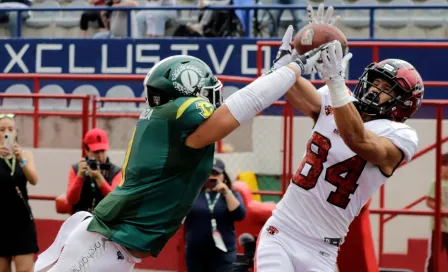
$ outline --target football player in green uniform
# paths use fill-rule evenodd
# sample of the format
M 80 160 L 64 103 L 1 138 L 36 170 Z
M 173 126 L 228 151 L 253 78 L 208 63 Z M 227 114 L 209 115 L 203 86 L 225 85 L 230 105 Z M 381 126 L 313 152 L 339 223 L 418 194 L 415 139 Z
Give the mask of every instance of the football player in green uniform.
M 274 64 L 274 71 L 256 80 L 230 97 L 222 104 L 221 92 L 222 84 L 213 74 L 209 66 L 197 58 L 183 55 L 166 58 L 155 65 L 147 75 L 144 81 L 149 107 L 141 114 L 131 137 L 122 170 L 123 175 L 121 184 L 100 202 L 92 214 L 85 212 L 79 212 L 71 217 L 63 224 L 53 245 L 40 255 L 36 263 L 35 271 L 132 271 L 133 266 L 143 258 L 150 256 L 157 257 L 167 242 L 182 225 L 185 218 L 212 169 L 215 148 L 214 143 L 229 134 L 245 121 L 250 119 L 284 95 L 301 75 L 312 73 L 313 67 L 325 45 L 302 56 L 283 54 L 291 48 L 281 48 Z M 291 26 L 287 32 L 286 39 L 291 39 L 293 30 Z

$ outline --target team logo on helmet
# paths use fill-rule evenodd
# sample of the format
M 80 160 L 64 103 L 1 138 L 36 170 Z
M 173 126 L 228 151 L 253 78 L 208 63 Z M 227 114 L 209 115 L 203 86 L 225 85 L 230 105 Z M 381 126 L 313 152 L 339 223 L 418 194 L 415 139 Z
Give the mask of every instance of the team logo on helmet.
M 197 90 L 202 88 L 205 82 L 203 71 L 197 67 L 193 65 L 189 64 L 182 64 L 177 67 L 172 75 L 172 79 L 174 88 L 181 93 L 185 95 L 191 95 Z

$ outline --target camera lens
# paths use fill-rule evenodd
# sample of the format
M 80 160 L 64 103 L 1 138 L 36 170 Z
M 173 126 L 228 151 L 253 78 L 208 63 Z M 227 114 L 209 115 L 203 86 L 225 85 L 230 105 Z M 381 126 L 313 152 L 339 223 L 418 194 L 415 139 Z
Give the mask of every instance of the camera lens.
M 97 161 L 93 159 L 89 159 L 88 161 L 88 165 L 90 169 L 95 170 L 97 170 L 98 166 L 98 165 Z

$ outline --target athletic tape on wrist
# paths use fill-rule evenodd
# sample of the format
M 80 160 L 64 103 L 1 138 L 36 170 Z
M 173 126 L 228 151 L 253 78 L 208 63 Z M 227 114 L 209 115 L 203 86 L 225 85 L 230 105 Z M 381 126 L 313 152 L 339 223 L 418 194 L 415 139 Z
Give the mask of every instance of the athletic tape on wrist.
M 351 98 L 346 86 L 344 80 L 337 80 L 333 81 L 328 81 L 327 85 L 330 91 L 330 95 L 333 109 L 334 108 L 338 108 L 342 107 L 351 102 Z

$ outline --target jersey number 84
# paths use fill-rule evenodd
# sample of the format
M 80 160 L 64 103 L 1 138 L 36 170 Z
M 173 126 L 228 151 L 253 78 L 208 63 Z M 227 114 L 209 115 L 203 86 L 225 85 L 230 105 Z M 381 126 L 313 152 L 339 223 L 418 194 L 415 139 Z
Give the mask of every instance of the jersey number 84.
M 367 162 L 359 156 L 357 155 L 328 167 L 325 174 L 325 180 L 336 187 L 336 190 L 330 193 L 326 201 L 332 204 L 343 209 L 347 207 L 350 201 L 349 194 L 354 194 L 358 186 L 357 182 Z M 323 165 L 327 160 L 328 154 L 331 148 L 331 140 L 317 132 L 314 132 L 307 145 L 306 155 L 292 179 L 293 183 L 305 190 L 309 190 L 315 187 L 323 170 Z M 302 171 L 306 165 L 309 169 L 307 174 L 303 176 Z M 313 149 L 313 145 L 318 148 L 317 149 Z

